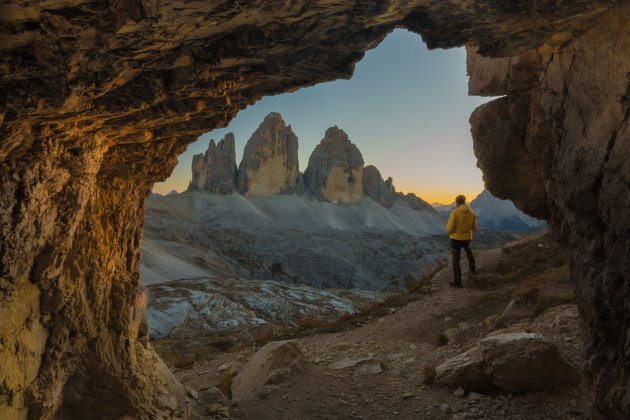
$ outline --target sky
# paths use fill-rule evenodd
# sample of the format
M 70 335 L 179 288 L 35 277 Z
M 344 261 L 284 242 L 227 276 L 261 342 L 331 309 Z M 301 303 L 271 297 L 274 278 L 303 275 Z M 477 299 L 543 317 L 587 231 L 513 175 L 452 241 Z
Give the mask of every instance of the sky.
M 470 201 L 484 189 L 481 173 L 476 166 L 468 120 L 471 112 L 489 98 L 471 97 L 467 96 L 466 54 L 463 48 L 428 51 L 420 36 L 404 30 L 395 30 L 376 48 L 367 52 L 357 65 L 351 79 L 324 83 L 290 93 L 266 97 L 239 113 L 228 127 L 204 134 L 179 157 L 179 162 L 170 179 L 155 185 L 153 191 L 164 194 L 174 189 L 180 192 L 186 189 L 191 178 L 192 156 L 206 150 L 210 139 L 220 140 L 227 132 L 234 132 L 238 165 L 246 142 L 269 112 L 279 112 L 298 137 L 300 170 L 305 171 L 310 154 L 323 137 L 326 128 L 336 125 L 346 132 L 362 153 L 366 165 L 371 164 L 379 169 L 384 179 L 392 177 L 397 191 L 412 192 L 429 202 L 452 203 L 456 195 L 465 194 Z

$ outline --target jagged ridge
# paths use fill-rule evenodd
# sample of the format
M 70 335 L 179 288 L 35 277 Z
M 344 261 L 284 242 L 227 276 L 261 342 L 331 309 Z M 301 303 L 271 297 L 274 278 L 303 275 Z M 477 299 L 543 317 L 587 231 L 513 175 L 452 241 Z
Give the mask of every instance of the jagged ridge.
M 234 133 L 229 133 L 218 143 L 211 139 L 206 153 L 193 156 L 192 169 L 192 178 L 188 189 L 222 195 L 231 194 L 236 191 L 247 197 L 268 197 L 280 194 L 307 194 L 319 200 L 334 203 L 356 203 L 367 197 L 389 209 L 398 199 L 417 210 L 435 211 L 429 204 L 412 193 L 405 194 L 396 191 L 391 177 L 385 181 L 376 167 L 372 165 L 365 166 L 361 152 L 344 131 L 336 126 L 327 129 L 324 137 L 311 154 L 308 165 L 304 173 L 299 172 L 298 147 L 298 138 L 279 113 L 273 111 L 263 121 L 247 142 L 241 162 L 237 169 L 234 147 Z

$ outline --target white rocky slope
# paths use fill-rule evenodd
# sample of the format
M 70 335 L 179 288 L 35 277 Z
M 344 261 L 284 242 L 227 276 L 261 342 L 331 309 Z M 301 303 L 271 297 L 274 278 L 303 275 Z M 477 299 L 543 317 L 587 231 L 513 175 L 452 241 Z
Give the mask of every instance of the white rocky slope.
M 156 284 L 178 279 L 205 276 L 221 277 L 234 276 L 261 279 L 274 279 L 326 288 L 355 288 L 374 290 L 403 287 L 410 278 L 418 278 L 438 260 L 443 257 L 443 245 L 439 239 L 431 236 L 443 232 L 443 222 L 434 211 L 413 210 L 406 202 L 398 202 L 388 209 L 368 198 L 354 204 L 338 205 L 298 195 L 283 195 L 261 198 L 246 198 L 238 194 L 221 196 L 200 192 L 191 191 L 167 197 L 151 197 L 148 202 L 141 270 L 143 284 Z
M 480 228 L 487 229 L 505 231 L 524 231 L 542 229 L 546 226 L 546 221 L 534 218 L 522 212 L 509 200 L 503 200 L 493 196 L 488 190 L 483 190 L 470 204 L 471 208 L 476 212 L 479 222 Z
M 240 278 L 220 278 L 201 277 L 192 279 L 180 280 L 150 287 L 150 292 L 152 303 L 148 311 L 148 318 L 152 336 L 156 338 L 172 338 L 183 340 L 216 334 L 231 334 L 243 340 L 255 330 L 274 327 L 291 329 L 298 327 L 305 323 L 332 322 L 348 315 L 353 315 L 365 307 L 383 300 L 386 295 L 381 293 L 357 290 L 317 289 L 302 285 L 291 285 L 283 282 L 252 280 Z

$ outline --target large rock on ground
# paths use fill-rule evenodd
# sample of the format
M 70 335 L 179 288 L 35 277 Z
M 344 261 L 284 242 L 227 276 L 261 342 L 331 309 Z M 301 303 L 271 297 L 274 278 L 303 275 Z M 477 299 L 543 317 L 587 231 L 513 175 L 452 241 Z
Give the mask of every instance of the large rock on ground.
M 283 193 L 294 193 L 298 184 L 299 169 L 298 152 L 298 141 L 290 126 L 286 126 L 280 113 L 270 113 L 251 136 L 245 148 L 243 157 L 239 166 L 237 183 L 239 192 L 245 196 L 256 197 L 272 196 Z
M 481 340 L 477 346 L 440 364 L 435 370 L 437 383 L 448 386 L 477 390 L 499 389 L 510 392 L 538 391 L 576 385 L 581 381 L 581 375 L 575 367 L 563 360 L 556 346 L 547 340 L 540 334 L 519 332 L 515 333 L 494 333 Z
M 232 384 L 232 395 L 234 400 L 251 400 L 262 396 L 269 392 L 269 386 L 273 386 L 284 381 L 288 374 L 303 369 L 304 359 L 301 351 L 296 341 L 288 341 L 270 342 L 261 348 L 243 368 L 243 369 L 235 378 Z
M 227 133 L 223 139 L 216 144 L 214 140 L 210 141 L 207 151 L 203 154 L 198 154 L 193 156 L 192 165 L 192 179 L 189 186 L 189 190 L 202 190 L 217 194 L 230 194 L 235 190 L 237 170 L 235 158 L 235 141 L 233 133 Z
M 351 203 L 360 201 L 363 197 L 363 168 L 364 162 L 361 152 L 349 139 L 347 134 L 336 126 L 327 129 L 324 138 L 310 156 L 308 166 L 304 174 L 304 181 L 307 187 L 317 198 L 335 203 Z

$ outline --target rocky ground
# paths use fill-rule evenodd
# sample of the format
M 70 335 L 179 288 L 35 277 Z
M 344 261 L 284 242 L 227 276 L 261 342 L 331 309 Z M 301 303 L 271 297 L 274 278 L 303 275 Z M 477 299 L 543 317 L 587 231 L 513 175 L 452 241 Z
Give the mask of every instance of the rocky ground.
M 447 267 L 438 272 L 425 285 L 406 294 L 388 299 L 386 303 L 365 314 L 329 327 L 302 331 L 288 344 L 280 343 L 228 353 L 175 370 L 177 376 L 197 399 L 193 415 L 197 418 L 229 417 L 243 419 L 348 418 L 517 419 L 588 418 L 593 398 L 591 390 L 583 381 L 578 386 L 532 393 L 510 393 L 496 389 L 477 392 L 432 384 L 435 365 L 476 345 L 479 339 L 494 331 L 539 333 L 556 346 L 564 359 L 580 369 L 585 363 L 578 316 L 569 275 L 566 252 L 548 237 L 534 237 L 503 248 L 478 251 L 479 273 L 468 278 L 467 287 L 457 290 L 447 286 L 452 271 Z

